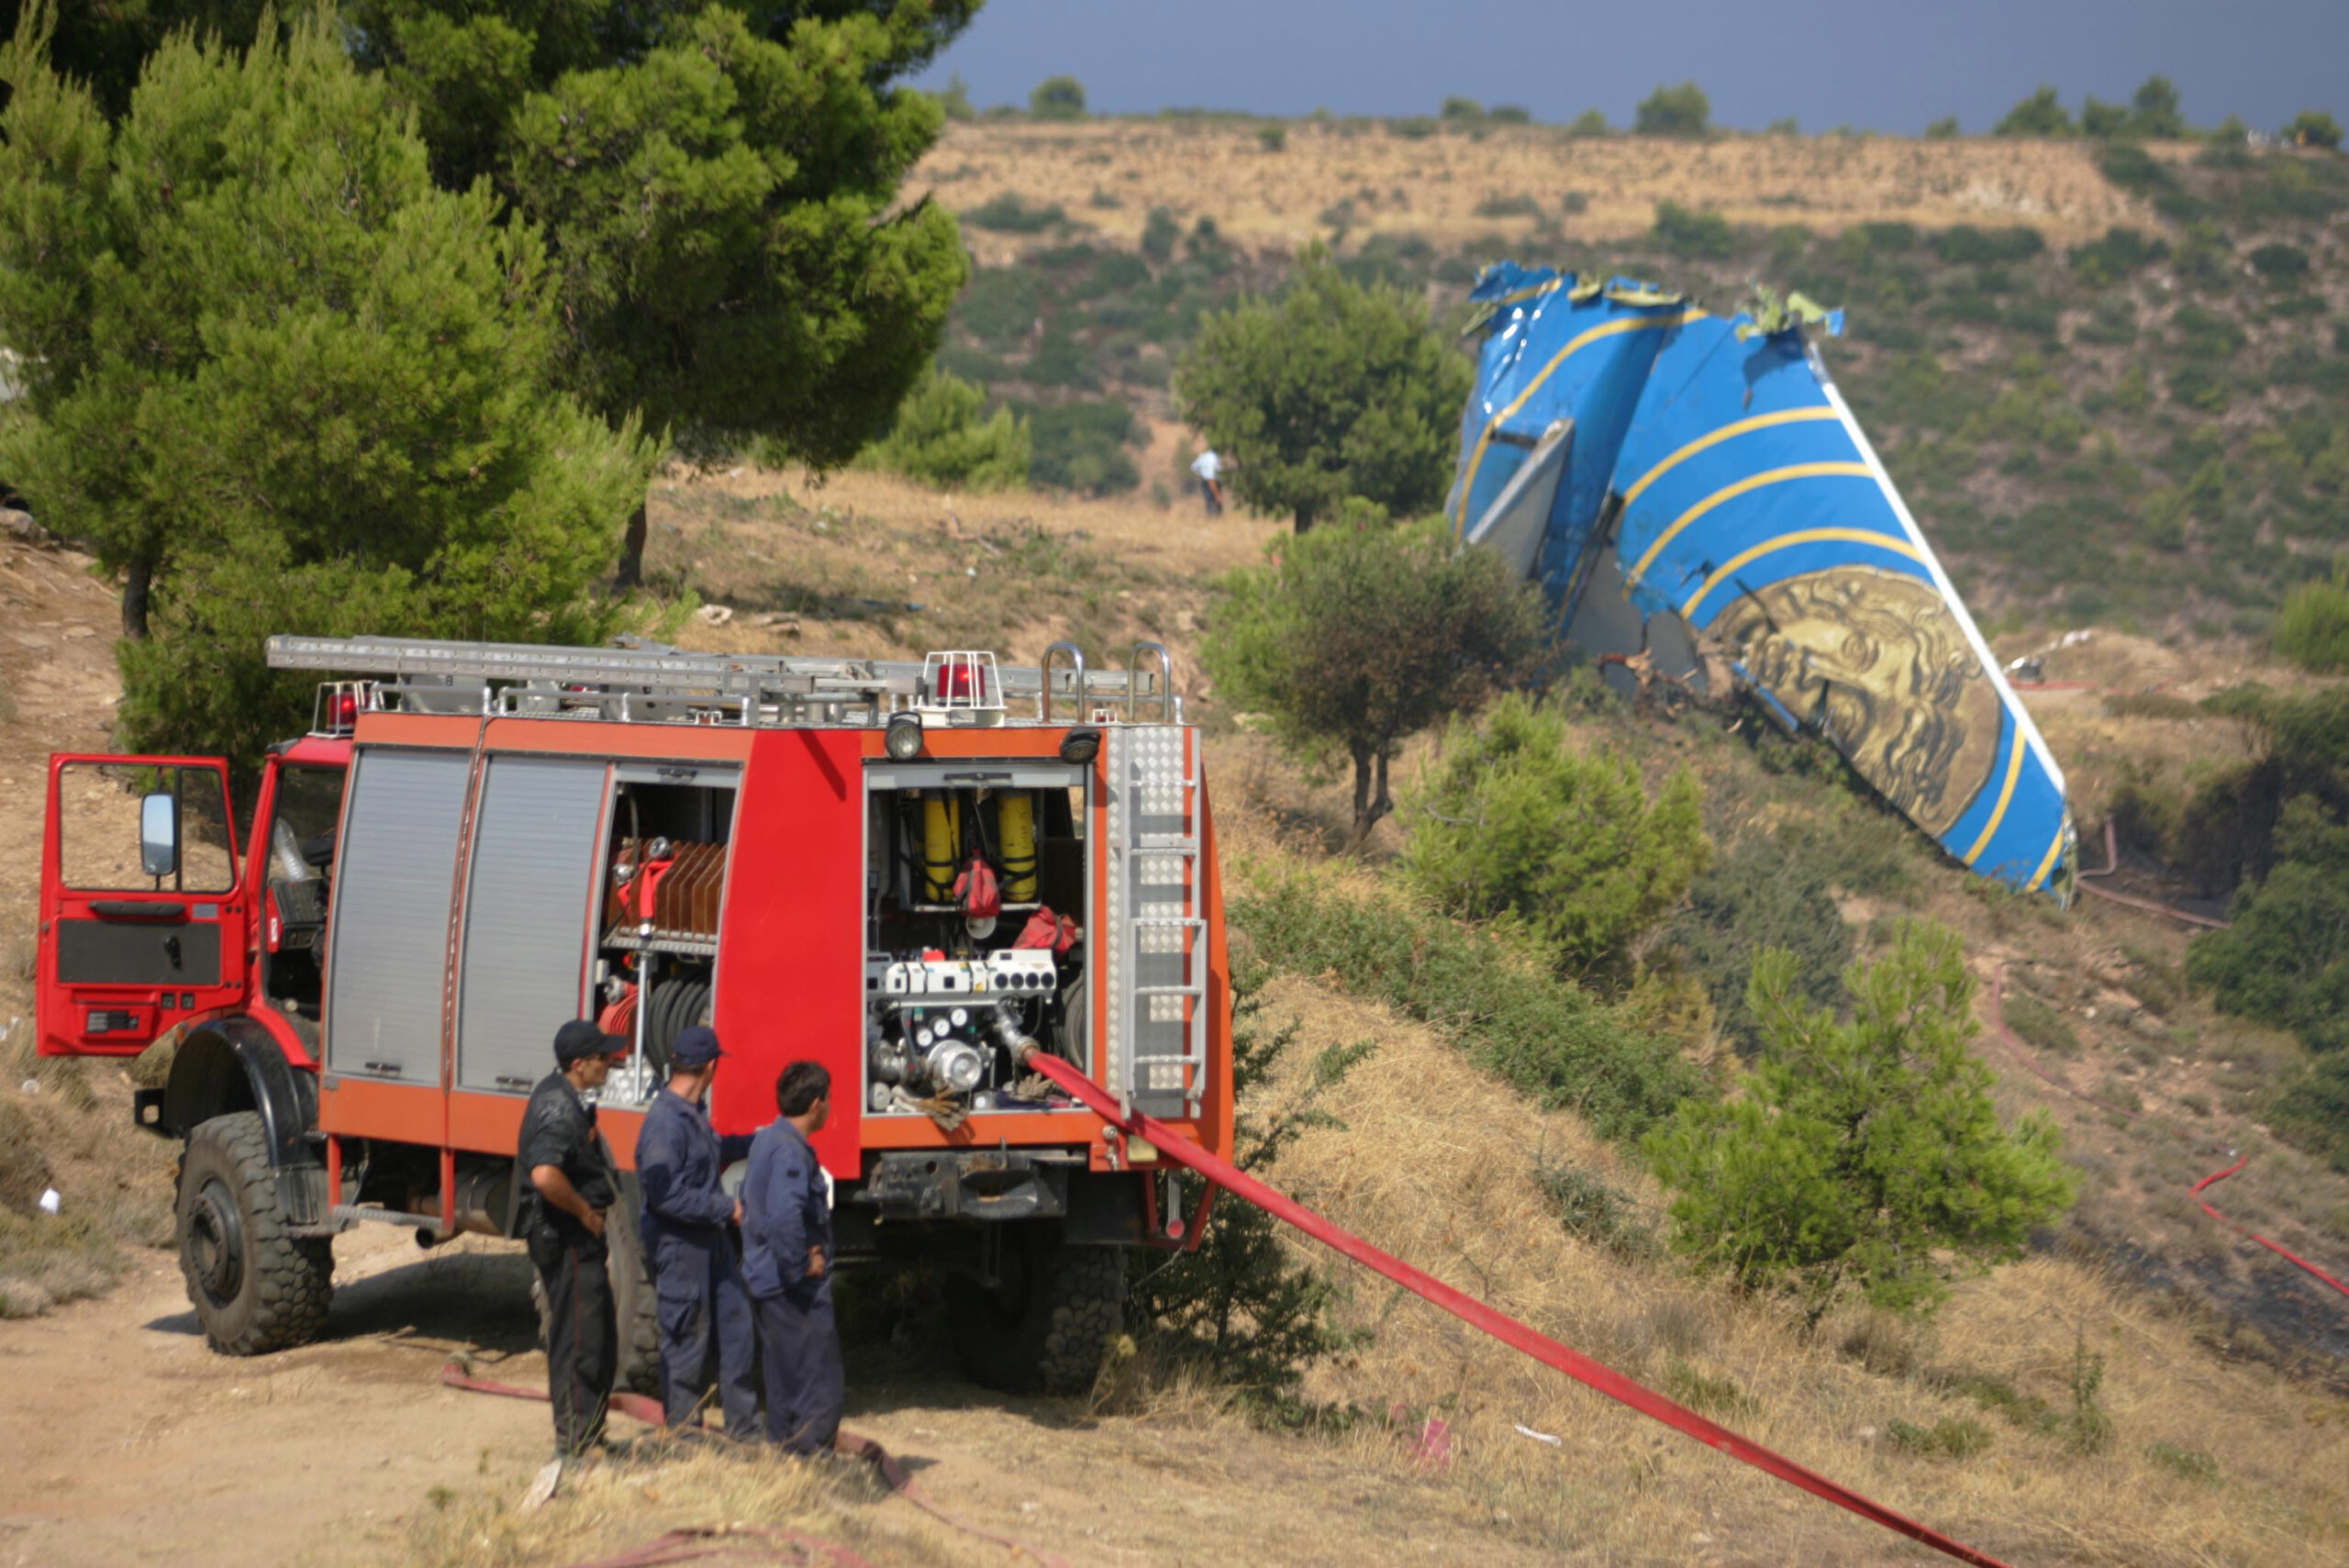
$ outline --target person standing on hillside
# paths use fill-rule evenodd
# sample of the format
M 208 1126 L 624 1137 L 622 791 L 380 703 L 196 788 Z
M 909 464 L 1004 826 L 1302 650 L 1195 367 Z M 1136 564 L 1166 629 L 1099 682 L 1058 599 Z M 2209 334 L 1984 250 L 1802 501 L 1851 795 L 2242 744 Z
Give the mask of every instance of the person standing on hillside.
M 524 1234 L 529 1257 L 541 1281 L 547 1307 L 549 1389 L 560 1461 L 581 1458 L 600 1440 L 617 1371 L 617 1329 L 607 1268 L 606 1217 L 618 1194 L 617 1168 L 585 1095 L 607 1082 L 614 1061 L 626 1056 L 629 1042 L 583 1019 L 565 1022 L 553 1038 L 557 1069 L 535 1086 L 522 1118 L 517 1161 L 529 1176 L 535 1199 Z
M 820 1063 L 802 1060 L 787 1064 L 776 1082 L 778 1118 L 755 1136 L 743 1193 L 744 1271 L 755 1306 L 765 1385 L 768 1437 L 789 1452 L 811 1455 L 832 1446 L 844 1406 L 844 1377 L 831 1294 L 832 1234 L 829 1180 L 808 1140 L 828 1122 L 831 1075 Z
M 1199 454 L 1191 463 L 1191 471 L 1200 480 L 1206 516 L 1210 518 L 1219 517 L 1224 509 L 1219 480 L 1225 462 L 1213 449 L 1209 448 Z
M 731 1229 L 743 1217 L 740 1203 L 726 1195 L 719 1182 L 729 1151 L 711 1125 L 705 1104 L 723 1054 L 715 1029 L 699 1025 L 681 1031 L 671 1047 L 672 1072 L 646 1113 L 637 1143 L 636 1161 L 642 1200 L 640 1232 L 654 1275 L 664 1418 L 672 1429 L 696 1421 L 715 1372 L 726 1433 L 746 1440 L 756 1423 L 755 1332 L 751 1307 Z

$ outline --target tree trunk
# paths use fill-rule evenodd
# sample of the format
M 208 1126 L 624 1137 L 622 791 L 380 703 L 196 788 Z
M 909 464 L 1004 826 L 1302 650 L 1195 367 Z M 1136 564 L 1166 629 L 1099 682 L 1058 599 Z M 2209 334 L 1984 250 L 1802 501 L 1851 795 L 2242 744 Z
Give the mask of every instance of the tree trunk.
M 632 511 L 626 526 L 614 582 L 616 590 L 625 592 L 641 585 L 643 560 L 648 538 L 647 503 L 640 499 Z
M 1351 748 L 1353 765 L 1353 848 L 1360 849 L 1377 822 L 1391 811 L 1392 804 L 1388 789 L 1388 757 L 1386 751 L 1355 742 Z
M 121 624 L 124 639 L 145 641 L 149 634 L 149 616 L 154 563 L 152 558 L 143 553 L 133 556 L 128 565 L 121 604 Z
M 1293 530 L 1296 535 L 1301 535 L 1310 530 L 1316 520 L 1315 509 L 1308 506 L 1301 506 L 1295 510 L 1293 524 Z

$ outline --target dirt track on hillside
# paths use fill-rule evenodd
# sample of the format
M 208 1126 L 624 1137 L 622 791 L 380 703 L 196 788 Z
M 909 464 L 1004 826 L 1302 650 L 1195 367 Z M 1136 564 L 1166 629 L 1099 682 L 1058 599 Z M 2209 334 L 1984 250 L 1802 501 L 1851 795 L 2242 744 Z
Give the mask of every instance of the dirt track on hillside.
M 449 1391 L 437 1373 L 451 1353 L 468 1354 L 484 1377 L 543 1387 L 544 1362 L 533 1347 L 527 1263 L 517 1249 L 468 1239 L 428 1256 L 401 1232 L 372 1227 L 338 1240 L 338 1295 L 323 1342 L 263 1359 L 222 1358 L 206 1348 L 170 1258 L 150 1253 L 114 1296 L 35 1319 L 0 1323 L 0 1565 L 93 1568 L 151 1562 L 199 1568 L 286 1562 L 328 1568 L 410 1561 L 417 1518 L 494 1496 L 518 1497 L 550 1450 L 545 1406 Z M 850 1423 L 900 1454 L 928 1493 L 973 1521 L 1089 1563 L 1452 1562 L 1532 1562 L 1540 1554 L 1491 1536 L 1458 1491 L 1359 1472 L 1339 1450 L 1267 1436 L 1200 1411 L 1150 1418 L 1097 1418 L 1072 1402 L 1001 1400 L 954 1381 L 875 1385 L 851 1355 Z M 844 1477 L 839 1488 L 859 1518 L 859 1549 L 878 1562 L 1000 1562 L 1004 1556 Z M 648 1457 L 618 1471 L 644 1499 L 642 1519 L 602 1518 L 581 1538 L 597 1554 L 637 1544 L 684 1520 L 660 1491 L 662 1463 Z M 616 1417 L 616 1434 L 643 1430 Z

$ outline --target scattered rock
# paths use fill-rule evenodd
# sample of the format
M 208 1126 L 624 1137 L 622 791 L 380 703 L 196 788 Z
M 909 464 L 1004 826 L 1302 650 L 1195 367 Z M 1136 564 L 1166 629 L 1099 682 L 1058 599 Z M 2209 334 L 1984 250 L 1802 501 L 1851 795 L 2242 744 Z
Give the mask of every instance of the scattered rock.
M 53 542 L 50 536 L 28 512 L 14 508 L 0 507 L 0 534 L 20 542 L 39 546 Z
M 732 607 L 722 605 L 710 604 L 703 606 L 696 611 L 696 618 L 703 624 L 712 626 L 722 626 L 729 623 L 735 615 Z

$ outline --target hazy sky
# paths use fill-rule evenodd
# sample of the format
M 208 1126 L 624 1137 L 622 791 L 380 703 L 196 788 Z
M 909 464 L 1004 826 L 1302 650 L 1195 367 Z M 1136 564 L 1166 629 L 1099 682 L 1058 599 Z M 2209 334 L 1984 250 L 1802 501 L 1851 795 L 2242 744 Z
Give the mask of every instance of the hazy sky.
M 1694 79 L 1709 94 L 1717 123 L 1753 129 L 1790 115 L 1808 131 L 1842 126 L 1907 133 L 1954 112 L 1968 132 L 1981 131 L 2041 82 L 2054 83 L 2075 113 L 2084 94 L 2121 102 L 2156 71 L 2176 82 L 2189 119 L 2210 125 L 2234 112 L 2254 127 L 2274 128 L 2312 106 L 2349 120 L 2349 0 L 1783 0 L 1776 6 L 1706 0 L 1573 5 L 1532 0 L 992 0 L 921 83 L 936 87 L 959 72 L 978 106 L 1018 102 L 1045 75 L 1077 75 L 1097 111 L 1143 114 L 1175 105 L 1297 116 L 1318 107 L 1374 117 L 1432 113 L 1447 95 L 1526 106 L 1542 121 L 1562 121 L 1595 106 L 1620 125 L 1656 83 Z

